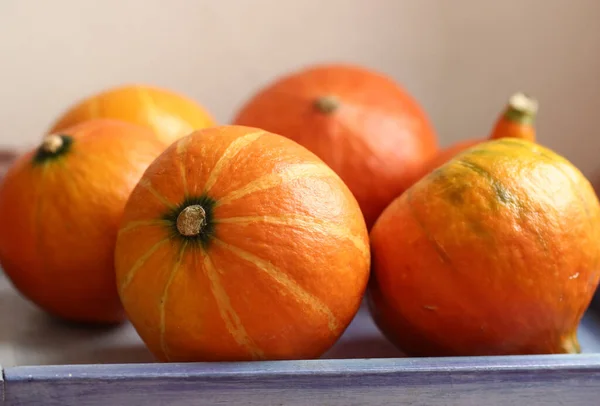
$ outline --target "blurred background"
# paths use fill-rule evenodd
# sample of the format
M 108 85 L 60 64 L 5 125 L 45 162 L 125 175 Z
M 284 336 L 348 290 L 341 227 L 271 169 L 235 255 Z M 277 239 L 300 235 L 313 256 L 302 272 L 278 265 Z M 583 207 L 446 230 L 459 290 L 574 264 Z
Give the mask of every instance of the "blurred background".
M 354 62 L 391 75 L 420 101 L 435 125 L 443 146 L 464 138 L 485 137 L 509 95 L 518 90 L 530 93 L 541 102 L 538 125 L 539 142 L 566 156 L 590 177 L 600 168 L 597 158 L 600 142 L 597 129 L 600 94 L 600 1 L 594 0 L 326 0 L 105 0 L 101 2 L 74 0 L 0 0 L 0 148 L 18 148 L 35 143 L 54 119 L 75 100 L 114 85 L 135 82 L 164 86 L 189 95 L 207 107 L 221 123 L 227 123 L 245 100 L 257 89 L 282 74 L 309 64 L 324 62 Z

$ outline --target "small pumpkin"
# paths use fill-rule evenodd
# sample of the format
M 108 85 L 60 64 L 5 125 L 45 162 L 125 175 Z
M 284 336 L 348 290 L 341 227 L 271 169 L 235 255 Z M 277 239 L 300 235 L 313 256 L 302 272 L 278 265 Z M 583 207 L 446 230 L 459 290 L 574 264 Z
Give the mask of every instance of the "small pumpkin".
M 536 134 L 535 123 L 538 110 L 538 104 L 537 100 L 521 92 L 512 95 L 500 116 L 497 119 L 487 140 L 485 139 L 471 139 L 463 140 L 444 149 L 437 155 L 422 167 L 420 173 L 414 180 L 418 180 L 462 152 L 480 143 L 490 140 L 505 138 L 511 138 L 522 139 L 534 142 L 536 141 Z
M 124 319 L 124 313 L 116 290 L 114 264 L 114 249 L 118 226 L 129 194 L 150 162 L 161 153 L 164 147 L 148 129 L 133 124 L 111 120 L 92 120 L 45 137 L 40 147 L 19 157 L 9 169 L 0 185 L 0 264 L 13 285 L 27 298 L 52 315 L 71 321 L 93 323 L 115 323 Z
M 311 152 L 286 138 L 254 128 L 239 126 L 222 126 L 198 131 L 170 146 L 148 169 L 129 199 L 118 237 L 115 258 L 120 297 L 131 322 L 152 353 L 161 361 L 229 361 L 268 359 L 301 359 L 318 357 L 336 342 L 359 309 L 369 275 L 370 257 L 367 230 L 357 202 L 340 178 Z
M 74 125 L 90 119 L 101 118 L 117 119 L 144 126 L 154 131 L 158 138 L 167 145 L 197 129 L 205 128 L 215 125 L 214 119 L 204 108 L 188 97 L 170 90 L 154 86 L 136 84 L 138 85 L 124 85 L 108 89 L 90 96 L 74 104 L 56 120 L 49 132 L 56 133 Z
M 257 127 L 285 136 L 301 144 L 313 152 L 340 175 L 357 199 L 369 228 L 387 205 L 413 183 L 414 178 L 424 163 L 434 157 L 438 151 L 437 138 L 426 114 L 418 103 L 410 94 L 391 79 L 382 74 L 355 65 L 317 65 L 285 76 L 263 88 L 242 107 L 234 121 L 235 124 Z
M 600 278 L 600 204 L 589 182 L 571 163 L 551 150 L 524 139 L 506 138 L 482 143 L 463 152 L 418 182 L 384 211 L 371 232 L 373 275 L 368 295 L 371 312 L 382 331 L 405 353 L 412 356 L 447 356 L 576 353 L 580 351 L 576 333 L 580 321 L 591 300 Z

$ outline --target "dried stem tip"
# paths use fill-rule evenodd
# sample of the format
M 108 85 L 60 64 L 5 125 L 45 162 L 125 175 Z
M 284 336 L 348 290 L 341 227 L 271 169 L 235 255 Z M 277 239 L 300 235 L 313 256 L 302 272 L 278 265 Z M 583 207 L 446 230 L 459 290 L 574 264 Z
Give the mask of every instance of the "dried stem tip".
M 512 95 L 508 103 L 508 108 L 520 113 L 530 115 L 536 115 L 538 111 L 538 103 L 536 99 L 530 97 L 523 93 L 517 93 Z
M 181 235 L 191 237 L 198 236 L 205 225 L 206 219 L 206 211 L 199 205 L 191 205 L 184 208 L 178 215 L 176 225 L 177 229 Z
M 52 134 L 45 137 L 42 142 L 41 149 L 46 152 L 51 154 L 55 153 L 60 150 L 64 143 L 63 139 L 60 135 Z
M 314 105 L 317 110 L 322 113 L 327 114 L 334 112 L 340 106 L 340 102 L 338 98 L 329 94 L 328 96 L 322 96 L 315 100 Z

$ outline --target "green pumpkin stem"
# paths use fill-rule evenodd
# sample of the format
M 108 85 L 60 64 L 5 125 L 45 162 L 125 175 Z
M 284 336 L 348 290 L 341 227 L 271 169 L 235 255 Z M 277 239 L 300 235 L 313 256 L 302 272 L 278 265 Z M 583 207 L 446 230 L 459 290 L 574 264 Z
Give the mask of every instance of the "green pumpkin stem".
M 505 119 L 522 124 L 532 125 L 535 121 L 538 110 L 538 101 L 535 99 L 523 93 L 519 92 L 511 96 L 504 114 Z

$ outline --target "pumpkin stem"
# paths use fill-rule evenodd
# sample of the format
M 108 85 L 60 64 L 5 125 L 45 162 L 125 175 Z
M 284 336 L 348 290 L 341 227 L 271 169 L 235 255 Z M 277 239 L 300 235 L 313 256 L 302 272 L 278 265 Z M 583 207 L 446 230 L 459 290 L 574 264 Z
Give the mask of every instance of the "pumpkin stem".
M 179 214 L 177 218 L 176 225 L 177 229 L 181 235 L 188 237 L 198 236 L 202 230 L 206 223 L 206 213 L 202 206 L 196 204 L 185 207 Z
M 44 137 L 42 143 L 41 148 L 45 153 L 53 154 L 59 151 L 63 146 L 64 142 L 63 138 L 59 135 L 55 134 L 51 134 Z
M 315 100 L 314 105 L 317 110 L 322 113 L 327 114 L 331 113 L 338 109 L 340 105 L 339 99 L 336 96 L 330 95 L 320 97 Z
M 519 92 L 511 96 L 504 114 L 505 119 L 522 124 L 532 124 L 535 120 L 538 109 L 538 104 L 537 100 L 523 93 Z

